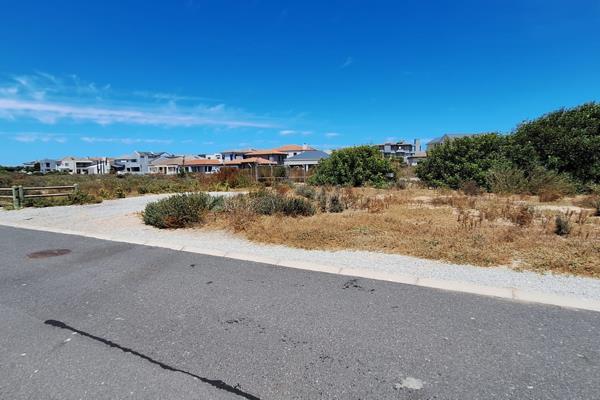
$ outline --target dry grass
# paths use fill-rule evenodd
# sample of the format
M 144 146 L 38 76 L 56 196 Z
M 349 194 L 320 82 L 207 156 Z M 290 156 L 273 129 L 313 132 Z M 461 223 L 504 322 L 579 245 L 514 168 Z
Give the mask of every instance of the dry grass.
M 313 217 L 297 218 L 274 216 L 239 215 L 235 213 L 224 213 L 209 224 L 213 228 L 235 230 L 251 240 L 265 243 L 280 244 L 307 249 L 357 249 L 409 255 L 418 257 L 484 266 L 507 265 L 516 268 L 600 277 L 600 218 L 593 216 L 592 210 L 570 211 L 564 215 L 572 224 L 571 234 L 562 237 L 554 233 L 557 210 L 536 209 L 539 199 L 520 196 L 499 197 L 494 195 L 467 196 L 456 193 L 424 190 L 327 189 L 331 193 L 337 193 L 347 209 L 341 213 L 319 213 Z

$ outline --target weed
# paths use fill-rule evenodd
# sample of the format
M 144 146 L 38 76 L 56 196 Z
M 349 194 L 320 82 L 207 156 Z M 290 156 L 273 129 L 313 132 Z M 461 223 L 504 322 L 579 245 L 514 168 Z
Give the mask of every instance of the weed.
M 340 199 L 340 197 L 339 193 L 334 193 L 330 196 L 329 201 L 328 211 L 331 213 L 339 213 L 344 211 L 344 207 Z
M 316 195 L 316 191 L 315 190 L 312 186 L 304 185 L 299 185 L 301 186 L 297 186 L 295 190 L 295 194 L 300 196 L 311 200 L 315 199 Z
M 317 196 L 317 201 L 318 207 L 321 212 L 326 212 L 327 210 L 327 192 L 325 188 L 321 187 Z
M 476 196 L 481 194 L 481 190 L 477 183 L 475 181 L 469 180 L 471 181 L 466 181 L 461 184 L 461 190 L 465 195 L 470 196 Z
M 555 219 L 555 227 L 554 232 L 560 236 L 564 236 L 569 235 L 572 229 L 571 218 L 571 214 L 564 213 L 562 214 L 558 214 Z

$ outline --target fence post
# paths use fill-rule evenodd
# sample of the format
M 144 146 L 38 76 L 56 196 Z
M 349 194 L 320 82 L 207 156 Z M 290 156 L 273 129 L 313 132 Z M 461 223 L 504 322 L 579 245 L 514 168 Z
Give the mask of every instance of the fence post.
M 18 192 L 18 187 L 16 186 L 12 186 L 12 191 L 13 205 L 14 209 L 18 209 L 20 208 Z
M 77 184 L 72 185 L 74 186 L 74 193 L 80 192 L 79 191 L 79 184 L 75 183 Z
M 19 206 L 21 207 L 24 207 L 25 203 L 24 190 L 23 186 L 18 186 Z

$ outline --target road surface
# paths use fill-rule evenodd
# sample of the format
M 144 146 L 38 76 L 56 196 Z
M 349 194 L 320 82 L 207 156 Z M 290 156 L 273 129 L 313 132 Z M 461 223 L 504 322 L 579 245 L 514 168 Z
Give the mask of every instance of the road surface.
M 0 399 L 379 399 L 600 399 L 600 313 L 572 310 L 392 283 L 276 267 L 269 265 L 67 235 L 0 227 Z

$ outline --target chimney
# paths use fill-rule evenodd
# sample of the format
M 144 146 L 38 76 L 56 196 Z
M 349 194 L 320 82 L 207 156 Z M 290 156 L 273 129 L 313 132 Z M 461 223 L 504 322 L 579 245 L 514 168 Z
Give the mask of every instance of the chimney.
M 414 139 L 414 144 L 415 152 L 420 152 L 421 150 L 420 139 Z

